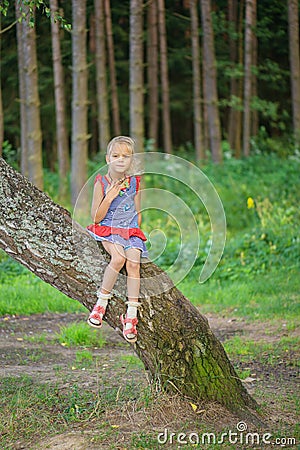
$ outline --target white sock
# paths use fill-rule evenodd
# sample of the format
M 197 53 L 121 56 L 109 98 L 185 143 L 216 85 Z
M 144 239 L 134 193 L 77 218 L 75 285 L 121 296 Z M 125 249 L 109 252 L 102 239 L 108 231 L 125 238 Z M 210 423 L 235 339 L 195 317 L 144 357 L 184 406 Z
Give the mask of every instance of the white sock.
M 97 306 L 101 306 L 105 309 L 106 309 L 108 302 L 109 298 L 110 300 L 111 294 L 109 293 L 110 294 L 105 294 L 98 291 L 97 294 L 97 300 L 96 304 Z M 99 320 L 91 318 L 90 317 L 90 322 L 96 325 L 100 324 L 99 323 Z M 103 314 L 100 313 L 101 319 L 103 318 Z
M 127 308 L 126 317 L 132 319 L 136 318 L 137 316 L 137 309 L 139 305 L 139 303 L 137 302 L 127 302 L 128 307 Z M 125 330 L 131 329 L 132 328 L 132 324 L 128 323 L 125 326 Z M 129 339 L 135 337 L 135 335 L 133 334 L 129 334 L 127 335 Z
M 105 309 L 106 309 L 108 302 L 109 298 L 110 300 L 111 295 L 110 293 L 106 294 L 99 292 L 97 292 L 97 297 L 98 299 L 96 304 L 97 306 L 101 306 Z

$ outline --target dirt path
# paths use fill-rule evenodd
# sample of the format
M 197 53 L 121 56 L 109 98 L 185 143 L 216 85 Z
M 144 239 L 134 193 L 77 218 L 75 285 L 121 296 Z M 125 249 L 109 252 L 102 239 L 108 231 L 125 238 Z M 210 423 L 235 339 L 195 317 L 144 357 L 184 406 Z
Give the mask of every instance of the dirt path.
M 112 386 L 120 386 L 120 381 L 133 377 L 136 383 L 147 385 L 147 381 L 142 367 L 127 363 L 134 354 L 132 350 L 115 331 L 104 324 L 103 331 L 107 343 L 102 349 L 94 348 L 89 350 L 100 362 L 96 369 L 74 364 L 78 348 L 68 348 L 60 344 L 55 337 L 60 328 L 74 321 L 85 320 L 85 314 L 45 314 L 26 317 L 1 317 L 0 322 L 0 378 L 29 375 L 40 383 L 57 383 L 58 375 L 60 380 L 65 380 L 65 384 L 60 381 L 60 390 L 76 384 L 79 389 L 97 389 L 99 385 L 99 376 Z M 261 357 L 245 362 L 241 360 L 233 361 L 236 367 L 249 372 L 246 382 L 250 393 L 261 403 L 267 404 L 268 421 L 275 426 L 294 426 L 298 420 L 294 406 L 299 389 L 299 371 L 295 363 L 299 358 L 299 353 L 287 350 L 273 361 L 272 355 L 266 354 L 266 358 Z M 287 331 L 287 325 L 282 321 L 275 324 L 258 322 L 249 323 L 241 319 L 231 319 L 210 315 L 208 317 L 211 327 L 219 339 L 223 342 L 235 336 L 241 336 L 245 339 L 256 342 L 264 341 L 274 346 L 284 337 L 299 337 L 299 330 Z M 139 424 L 141 431 L 150 421 L 152 430 L 160 427 L 166 418 L 166 410 L 172 410 L 179 425 L 181 418 L 193 413 L 188 403 L 176 399 L 172 405 L 165 402 L 163 407 L 158 402 L 156 411 L 148 410 L 140 420 L 138 411 L 130 411 L 135 423 L 131 425 L 124 417 L 129 415 L 129 411 L 112 411 L 107 413 L 107 419 L 118 423 L 120 443 L 123 431 L 123 437 Z M 107 448 L 126 449 L 126 440 L 114 447 L 93 445 L 92 440 L 92 430 L 87 427 L 61 435 L 52 437 L 29 448 L 36 448 L 60 450 L 64 449 L 77 450 Z M 236 422 L 236 418 L 226 416 L 226 412 L 219 412 L 217 424 L 226 426 L 226 420 Z M 216 412 L 208 409 L 206 413 L 208 422 L 215 420 Z M 20 442 L 13 447 L 14 449 L 28 448 Z M 42 336 L 41 341 L 31 338 Z

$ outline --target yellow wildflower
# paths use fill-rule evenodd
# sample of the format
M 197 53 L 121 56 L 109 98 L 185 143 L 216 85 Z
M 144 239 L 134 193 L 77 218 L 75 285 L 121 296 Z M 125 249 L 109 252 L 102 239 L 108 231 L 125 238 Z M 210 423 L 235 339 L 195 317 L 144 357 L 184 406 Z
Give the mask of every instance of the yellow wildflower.
M 254 208 L 255 206 L 254 199 L 252 197 L 248 197 L 247 202 L 247 208 L 250 209 Z

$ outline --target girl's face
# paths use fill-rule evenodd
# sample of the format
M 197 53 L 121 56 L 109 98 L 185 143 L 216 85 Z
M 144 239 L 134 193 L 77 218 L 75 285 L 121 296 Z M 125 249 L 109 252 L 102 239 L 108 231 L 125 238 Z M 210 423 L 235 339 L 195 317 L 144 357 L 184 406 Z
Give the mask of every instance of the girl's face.
M 111 170 L 119 174 L 124 174 L 129 168 L 132 162 L 132 158 L 133 156 L 131 148 L 127 144 L 123 143 L 119 143 L 114 145 L 110 152 L 106 157 L 106 161 L 109 165 Z

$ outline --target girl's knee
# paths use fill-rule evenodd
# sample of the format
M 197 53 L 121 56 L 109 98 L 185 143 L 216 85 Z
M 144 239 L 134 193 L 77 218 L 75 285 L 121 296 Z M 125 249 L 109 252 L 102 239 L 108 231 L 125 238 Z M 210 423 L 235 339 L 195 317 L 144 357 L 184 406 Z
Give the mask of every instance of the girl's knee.
M 131 260 L 127 260 L 126 263 L 126 269 L 128 274 L 139 274 L 140 270 L 140 262 Z
M 125 262 L 125 257 L 119 254 L 114 254 L 116 255 L 112 255 L 110 265 L 116 270 L 120 270 L 123 266 Z

